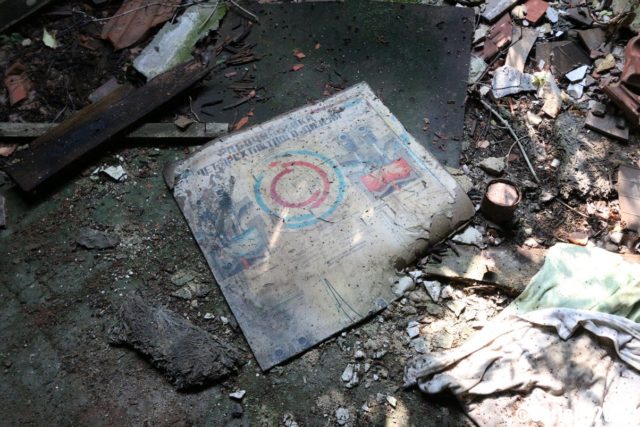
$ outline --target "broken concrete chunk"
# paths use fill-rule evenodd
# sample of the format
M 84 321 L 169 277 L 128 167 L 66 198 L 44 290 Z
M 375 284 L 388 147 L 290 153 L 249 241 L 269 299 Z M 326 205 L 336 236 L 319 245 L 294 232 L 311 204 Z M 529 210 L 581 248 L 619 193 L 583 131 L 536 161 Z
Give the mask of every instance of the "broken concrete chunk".
M 492 93 L 495 98 L 500 98 L 509 95 L 516 94 L 522 92 L 528 92 L 535 91 L 536 89 L 533 83 L 533 76 L 527 73 L 523 73 L 515 68 L 505 65 L 496 70 L 492 80 Z
M 134 68 L 150 79 L 180 64 L 187 62 L 192 59 L 191 53 L 198 40 L 207 35 L 211 31 L 217 29 L 220 21 L 226 12 L 225 4 L 219 4 L 217 0 L 212 0 L 188 7 L 175 23 L 171 22 L 167 23 L 133 62 Z
M 194 121 L 186 116 L 180 115 L 174 122 L 175 125 L 181 130 L 186 130 Z
M 397 296 L 402 296 L 406 292 L 413 290 L 415 287 L 415 283 L 412 278 L 408 276 L 404 276 L 395 283 L 393 287 L 393 293 Z
M 239 400 L 238 401 L 242 400 L 246 393 L 246 390 L 238 390 L 234 392 L 229 394 L 229 397 L 235 400 Z
M 338 425 L 344 425 L 348 423 L 350 417 L 349 412 L 346 408 L 342 407 L 341 407 L 336 410 L 335 414 Z
M 423 284 L 428 294 L 433 301 L 437 303 L 439 301 L 442 289 L 442 286 L 440 282 L 436 281 L 424 281 Z
M 490 157 L 481 161 L 481 162 L 477 165 L 487 173 L 494 176 L 500 176 L 504 171 L 506 167 L 506 163 L 504 157 Z
M 592 114 L 599 117 L 603 117 L 606 113 L 606 105 L 597 101 L 593 100 L 590 100 L 588 104 L 589 109 Z
M 568 85 L 567 87 L 567 91 L 568 95 L 577 100 L 578 100 L 582 97 L 584 89 L 584 85 L 581 81 L 577 83 L 573 83 Z
M 456 235 L 452 237 L 452 241 L 457 243 L 476 246 L 482 246 L 483 234 L 474 227 L 468 227 L 464 232 Z
M 195 277 L 195 273 L 188 271 L 184 270 L 180 270 L 172 275 L 170 278 L 171 283 L 178 287 L 180 287 L 192 281 Z
M 487 69 L 488 65 L 483 59 L 477 56 L 472 54 L 471 56 L 468 83 L 473 84 L 477 82 L 482 76 L 486 69 Z
M 183 299 L 188 300 L 205 296 L 210 292 L 210 287 L 206 284 L 201 283 L 197 282 L 192 282 L 185 285 L 171 294 L 172 296 Z
M 560 113 L 562 105 L 562 94 L 552 74 L 548 72 L 539 72 L 534 74 L 537 82 L 539 82 L 540 87 L 538 91 L 538 97 L 544 99 L 544 103 L 541 110 L 547 115 L 554 118 Z
M 78 235 L 76 238 L 76 242 L 80 245 L 88 249 L 105 249 L 112 248 L 118 245 L 120 241 L 118 237 L 105 232 L 90 228 L 81 228 Z
M 610 53 L 603 58 L 600 58 L 595 61 L 594 66 L 594 71 L 600 74 L 612 69 L 616 66 L 615 57 Z
M 386 399 L 387 403 L 393 407 L 394 408 L 395 408 L 397 404 L 397 400 L 395 397 L 391 396 L 387 396 Z
M 229 344 L 211 335 L 179 315 L 163 307 L 154 307 L 148 304 L 136 293 L 127 297 L 118 313 L 116 322 L 109 330 L 110 343 L 116 345 L 128 345 L 149 358 L 151 364 L 160 370 L 174 385 L 178 390 L 204 386 L 223 378 L 235 372 L 241 363 L 241 352 Z
M 354 364 L 350 363 L 346 366 L 346 367 L 341 376 L 342 381 L 345 382 L 349 382 L 352 380 L 354 373 Z
M 539 115 L 534 113 L 530 111 L 527 111 L 527 116 L 526 114 L 527 122 L 530 124 L 535 126 L 539 125 L 542 121 L 542 119 Z
M 479 42 L 485 39 L 489 30 L 489 26 L 484 24 L 479 24 L 475 31 L 474 32 L 473 39 L 473 43 L 474 45 Z

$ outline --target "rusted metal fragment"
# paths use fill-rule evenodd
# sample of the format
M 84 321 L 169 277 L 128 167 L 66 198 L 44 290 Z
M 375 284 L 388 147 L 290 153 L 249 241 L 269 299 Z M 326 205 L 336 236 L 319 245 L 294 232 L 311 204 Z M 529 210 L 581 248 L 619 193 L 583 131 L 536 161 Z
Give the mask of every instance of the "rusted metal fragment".
M 624 118 L 615 116 L 611 114 L 607 114 L 603 117 L 599 117 L 590 112 L 588 112 L 585 122 L 585 127 L 598 132 L 604 135 L 624 142 L 628 142 L 629 136 L 629 129 L 626 125 Z
M 619 198 L 620 210 L 622 221 L 626 224 L 626 228 L 640 232 L 640 169 L 630 166 L 623 165 L 619 167 L 618 176 L 617 189 Z
M 511 42 L 513 31 L 513 27 L 510 15 L 506 13 L 498 22 L 491 27 L 486 37 L 482 53 L 478 55 L 486 61 L 492 58 L 506 45 Z
M 428 276 L 434 278 L 444 278 L 471 282 L 499 284 L 519 292 L 525 288 L 531 279 L 543 265 L 546 250 L 538 248 L 518 247 L 510 247 L 490 248 L 482 250 L 474 246 L 464 245 L 456 245 L 457 254 L 450 250 L 442 258 L 442 263 L 427 263 L 423 269 Z
M 633 92 L 623 84 L 617 83 L 619 84 L 611 84 L 603 87 L 603 90 L 608 97 L 613 101 L 628 119 L 631 126 L 636 127 L 640 126 L 640 95 L 638 95 Z
M 142 40 L 151 28 L 165 22 L 172 17 L 180 3 L 178 0 L 172 0 L 160 2 L 150 2 L 147 0 L 127 0 L 122 4 L 120 8 L 109 21 L 105 25 L 101 37 L 111 42 L 117 50 L 128 47 Z
M 211 143 L 185 160 L 166 168 L 165 177 L 203 253 L 261 368 L 267 369 L 286 360 L 384 308 L 395 296 L 392 291 L 397 269 L 415 261 L 417 254 L 444 238 L 475 214 L 473 205 L 462 189 L 429 152 L 402 126 L 365 83 L 360 83 L 333 96 Z
M 191 142 L 204 142 L 228 133 L 228 123 L 219 123 L 209 122 L 207 123 L 192 123 L 186 130 L 181 130 L 172 123 L 146 123 L 134 128 L 130 131 L 122 136 L 128 141 L 135 141 L 149 139 L 158 140 L 164 142 L 170 140 L 179 140 Z M 24 123 L 0 122 L 0 139 L 15 142 L 24 142 L 32 140 L 41 136 L 56 126 L 56 124 L 50 123 Z
M 633 37 L 635 38 L 630 39 L 625 49 L 624 67 L 621 79 L 626 85 L 639 91 L 640 91 L 640 36 Z
M 0 34 L 10 27 L 51 2 L 51 0 L 4 0 L 0 2 Z
M 24 191 L 30 191 L 73 162 L 128 127 L 141 118 L 202 78 L 212 69 L 213 65 L 204 65 L 196 62 L 192 62 L 173 69 L 153 79 L 140 88 L 133 90 L 128 85 L 124 85 L 101 100 L 85 108 L 72 117 L 33 142 L 31 150 L 24 150 L 16 160 L 6 167 L 6 171 Z

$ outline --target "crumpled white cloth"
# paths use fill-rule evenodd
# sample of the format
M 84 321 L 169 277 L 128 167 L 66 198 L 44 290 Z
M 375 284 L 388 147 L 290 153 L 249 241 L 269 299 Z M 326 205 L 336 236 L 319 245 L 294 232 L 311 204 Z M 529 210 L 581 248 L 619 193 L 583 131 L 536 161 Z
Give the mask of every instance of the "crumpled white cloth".
M 405 385 L 418 385 L 425 393 L 436 393 L 449 389 L 461 400 L 471 418 L 481 426 L 640 426 L 640 325 L 623 317 L 604 313 L 562 308 L 551 308 L 518 315 L 512 314 L 490 323 L 460 347 L 444 352 L 419 356 L 410 361 L 405 372 Z

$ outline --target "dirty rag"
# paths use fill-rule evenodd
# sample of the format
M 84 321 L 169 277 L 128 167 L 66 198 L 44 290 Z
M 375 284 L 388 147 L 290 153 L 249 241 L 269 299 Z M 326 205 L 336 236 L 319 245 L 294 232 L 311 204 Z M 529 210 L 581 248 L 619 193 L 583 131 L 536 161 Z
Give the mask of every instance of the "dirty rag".
M 549 249 L 542 267 L 519 297 L 506 307 L 501 316 L 513 313 L 524 313 L 543 308 L 562 307 L 598 311 L 622 316 L 637 322 L 640 321 L 640 264 L 628 262 L 620 255 L 598 248 L 559 243 Z
M 553 426 L 617 426 L 636 425 L 640 412 L 640 337 L 640 325 L 623 317 L 604 313 L 563 308 L 551 308 L 520 315 L 511 314 L 499 321 L 495 320 L 460 347 L 446 352 L 419 356 L 411 361 L 405 371 L 406 386 L 417 384 L 424 393 L 434 394 L 449 389 L 462 402 L 471 418 L 481 426 L 527 426 L 536 425 Z

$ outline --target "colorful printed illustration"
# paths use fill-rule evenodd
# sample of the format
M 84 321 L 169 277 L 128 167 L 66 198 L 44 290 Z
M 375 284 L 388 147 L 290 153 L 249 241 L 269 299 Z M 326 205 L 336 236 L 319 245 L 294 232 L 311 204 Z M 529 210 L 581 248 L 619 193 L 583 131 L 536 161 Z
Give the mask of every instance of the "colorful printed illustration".
M 282 219 L 288 229 L 299 229 L 315 225 L 320 221 L 327 221 L 344 199 L 345 189 L 345 181 L 340 169 L 333 161 L 321 154 L 307 150 L 295 150 L 280 153 L 270 158 L 255 180 L 254 191 L 257 204 L 270 215 Z

